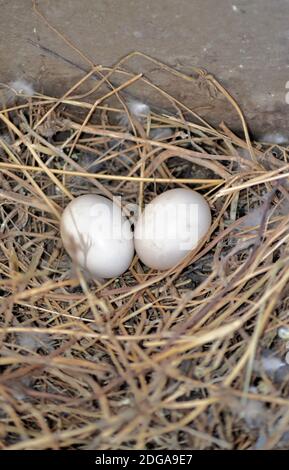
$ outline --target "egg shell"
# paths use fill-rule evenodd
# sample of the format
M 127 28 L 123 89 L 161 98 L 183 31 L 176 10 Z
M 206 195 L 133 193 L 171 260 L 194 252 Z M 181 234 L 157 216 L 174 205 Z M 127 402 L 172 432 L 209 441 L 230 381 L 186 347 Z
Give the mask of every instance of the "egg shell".
M 163 270 L 171 268 L 181 261 L 191 250 L 195 248 L 207 232 L 211 224 L 211 214 L 209 206 L 207 202 L 203 196 L 195 191 L 183 188 L 177 188 L 165 192 L 155 198 L 152 202 L 147 205 L 137 221 L 134 234 L 136 252 L 143 263 L 152 269 Z
M 133 236 L 130 224 L 118 204 L 100 195 L 91 194 L 81 196 L 76 198 L 69 203 L 63 212 L 60 225 L 61 235 L 64 247 L 75 263 L 88 272 L 94 277 L 99 278 L 109 278 L 121 275 L 128 269 L 132 260 L 134 253 L 134 249 Z

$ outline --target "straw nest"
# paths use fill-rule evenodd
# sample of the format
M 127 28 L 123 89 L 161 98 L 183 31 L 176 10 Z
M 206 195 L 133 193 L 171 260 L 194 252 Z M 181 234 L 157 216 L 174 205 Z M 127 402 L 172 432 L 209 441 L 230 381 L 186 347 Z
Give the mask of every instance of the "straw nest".
M 211 92 L 223 95 L 239 115 L 244 137 L 238 137 L 223 124 L 216 129 L 190 109 L 142 76 L 126 71 L 126 58 L 113 68 L 95 67 L 59 99 L 34 92 L 25 98 L 25 91 L 2 87 L 6 102 L 0 114 L 0 168 L 1 180 L 0 203 L 0 433 L 1 447 L 11 449 L 232 449 L 287 447 L 289 442 L 287 430 L 289 419 L 287 346 L 289 256 L 288 245 L 288 167 L 286 147 L 251 142 L 241 108 L 215 78 L 197 69 L 195 77 L 190 77 L 158 64 L 167 73 L 187 81 L 199 80 Z M 123 276 L 108 281 L 92 280 L 73 265 L 63 248 L 59 232 L 59 220 L 63 209 L 72 198 L 85 193 L 99 193 L 108 197 L 121 196 L 124 203 L 145 204 L 165 190 L 181 186 L 200 190 L 210 202 L 214 222 L 205 241 L 178 266 L 167 272 L 150 271 L 135 258 L 129 270 Z M 167 106 L 160 111 L 131 99 L 130 90 L 136 83 L 167 100 Z

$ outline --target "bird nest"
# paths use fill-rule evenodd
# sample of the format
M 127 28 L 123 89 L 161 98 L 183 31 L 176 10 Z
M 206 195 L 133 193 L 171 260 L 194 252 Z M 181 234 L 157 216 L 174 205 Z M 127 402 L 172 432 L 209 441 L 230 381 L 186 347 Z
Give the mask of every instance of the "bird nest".
M 125 61 L 112 68 L 94 67 L 60 98 L 39 94 L 21 84 L 1 88 L 5 103 L 0 114 L 0 175 L 1 179 L 0 204 L 0 433 L 1 449 L 226 449 L 288 447 L 288 366 L 286 362 L 287 345 L 289 257 L 288 244 L 288 156 L 286 148 L 251 141 L 240 107 L 214 77 L 195 69 L 196 75 L 209 90 L 226 98 L 239 115 L 244 137 L 237 136 L 223 124 L 215 128 L 194 111 L 144 77 L 126 70 Z M 164 272 L 149 270 L 135 257 L 129 270 L 120 277 L 107 280 L 93 280 L 74 265 L 63 249 L 58 223 L 63 209 L 76 196 L 90 193 L 121 197 L 124 204 L 135 203 L 143 206 L 166 189 L 187 187 L 201 192 L 211 205 L 213 224 L 205 240 L 176 267 Z M 131 89 L 136 84 L 158 94 L 168 104 L 160 110 L 131 98 Z M 174 74 L 178 80 L 195 81 L 196 77 L 187 76 L 161 65 L 165 73 Z

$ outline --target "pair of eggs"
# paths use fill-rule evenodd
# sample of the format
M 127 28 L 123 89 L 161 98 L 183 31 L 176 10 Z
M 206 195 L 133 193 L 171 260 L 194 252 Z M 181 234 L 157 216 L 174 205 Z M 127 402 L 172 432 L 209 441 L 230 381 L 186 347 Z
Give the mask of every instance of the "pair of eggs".
M 84 195 L 76 198 L 68 204 L 62 215 L 61 222 L 61 235 L 65 249 L 77 265 L 89 272 L 93 277 L 102 278 L 109 278 L 119 276 L 128 269 L 132 261 L 135 251 L 142 262 L 149 267 L 158 270 L 165 270 L 171 268 L 181 261 L 198 243 L 207 232 L 211 224 L 211 214 L 209 206 L 203 196 L 196 192 L 188 189 L 178 188 L 164 192 L 147 205 L 135 224 L 135 229 L 133 234 L 130 222 L 123 212 L 119 204 L 99 195 Z

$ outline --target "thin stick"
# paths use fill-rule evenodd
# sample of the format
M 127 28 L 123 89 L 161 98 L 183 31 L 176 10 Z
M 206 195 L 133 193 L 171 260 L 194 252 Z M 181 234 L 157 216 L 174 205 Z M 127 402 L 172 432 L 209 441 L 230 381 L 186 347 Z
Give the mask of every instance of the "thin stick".
M 77 176 L 89 179 L 99 179 L 115 181 L 129 181 L 136 182 L 155 183 L 164 184 L 171 183 L 194 184 L 199 184 L 204 183 L 209 185 L 216 186 L 224 182 L 224 180 L 220 179 L 213 179 L 183 178 L 158 178 L 144 177 L 132 176 L 114 175 L 110 175 L 99 173 L 90 173 L 77 171 L 63 170 L 53 168 L 49 168 L 49 172 L 53 174 L 65 175 L 73 177 Z M 23 170 L 34 172 L 47 173 L 47 171 L 41 167 L 37 167 L 26 165 L 0 162 L 0 168 L 9 169 Z

